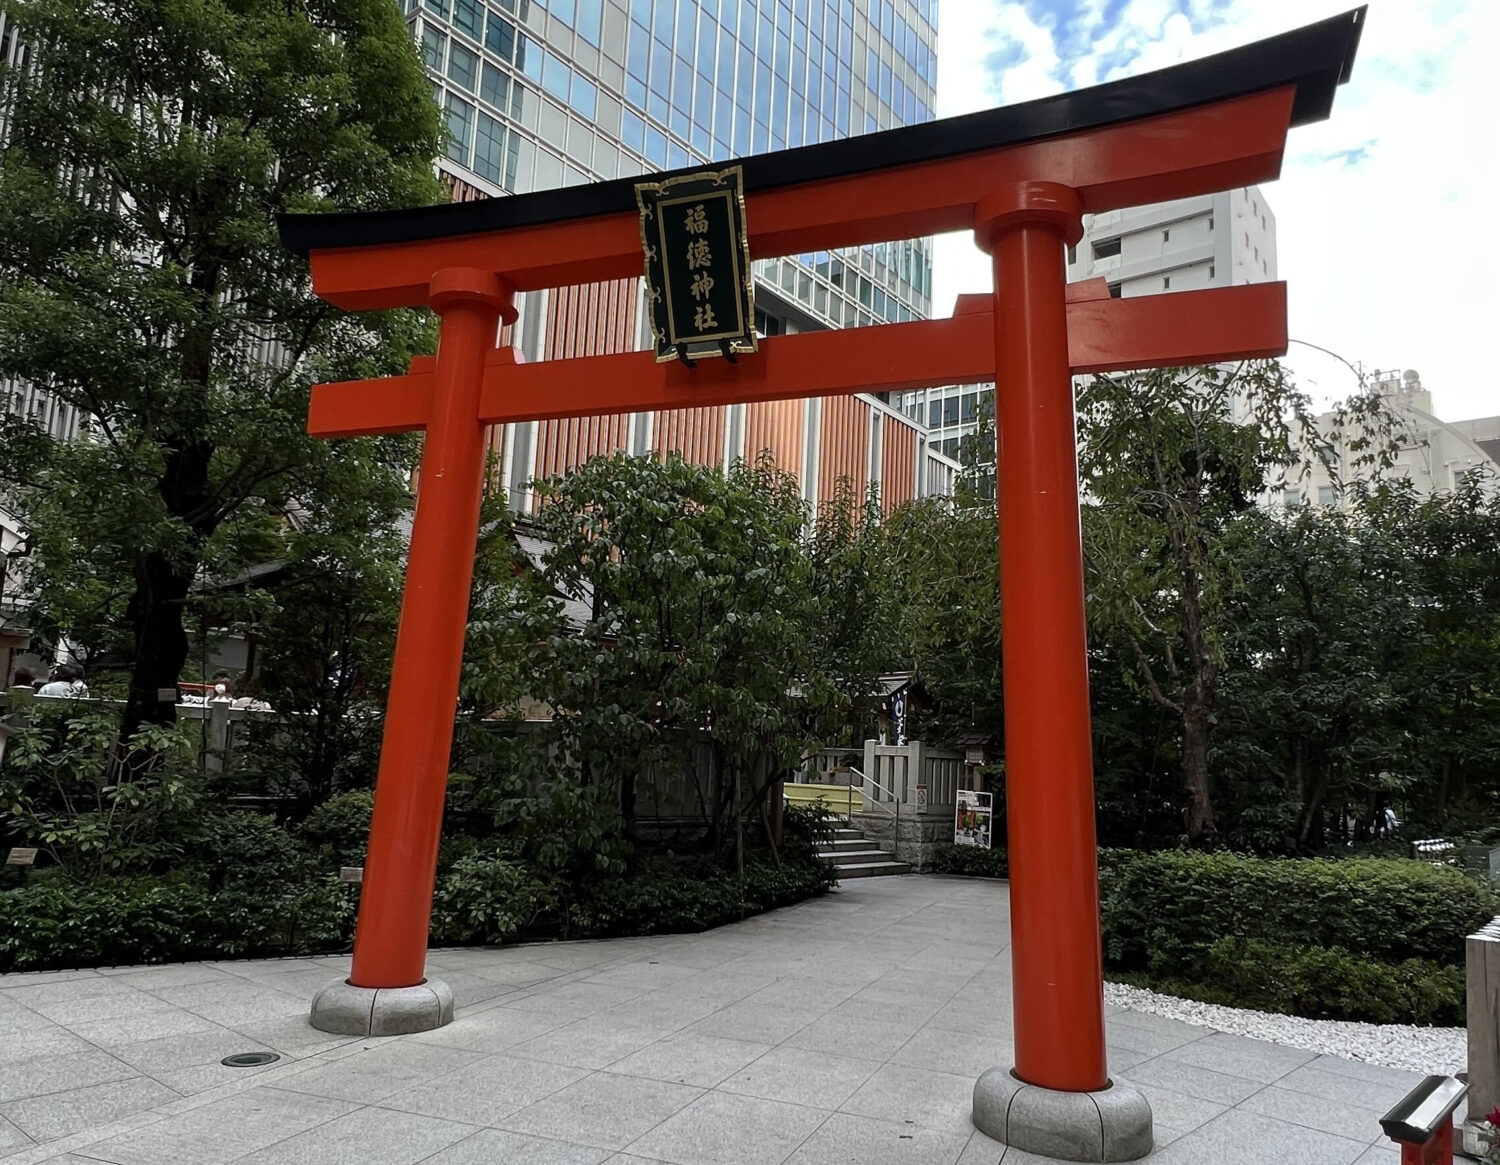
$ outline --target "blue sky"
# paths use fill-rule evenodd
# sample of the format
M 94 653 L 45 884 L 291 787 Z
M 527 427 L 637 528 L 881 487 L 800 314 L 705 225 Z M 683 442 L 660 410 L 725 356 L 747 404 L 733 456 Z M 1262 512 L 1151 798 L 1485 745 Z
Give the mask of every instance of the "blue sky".
M 1372 0 L 1353 78 L 1339 93 L 1330 121 L 1292 131 L 1280 180 L 1263 187 L 1278 220 L 1278 265 L 1288 286 L 1291 333 L 1371 368 L 1418 368 L 1445 419 L 1500 414 L 1500 377 L 1475 343 L 1500 322 L 1500 271 L 1496 270 L 1500 139 L 1500 0 Z M 1347 0 L 940 0 L 938 114 L 952 115 L 1136 74 L 1214 53 L 1345 11 L 1355 5 Z M 939 240 L 935 311 L 945 315 L 958 291 L 984 290 L 989 283 L 988 264 L 964 235 Z M 1294 346 L 1287 360 L 1303 385 L 1321 402 L 1348 394 L 1356 380 L 1342 364 Z

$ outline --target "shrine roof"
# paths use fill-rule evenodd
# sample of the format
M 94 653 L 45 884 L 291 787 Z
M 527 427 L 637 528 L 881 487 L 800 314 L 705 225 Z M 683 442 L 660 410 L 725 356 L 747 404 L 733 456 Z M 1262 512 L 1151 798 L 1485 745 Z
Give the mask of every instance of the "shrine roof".
M 1215 55 L 1146 74 L 1010 106 L 724 162 L 742 166 L 746 194 L 945 159 L 1153 117 L 1291 86 L 1297 88 L 1290 121 L 1294 126 L 1328 118 L 1336 89 L 1350 75 L 1367 9 L 1361 7 L 1314 24 Z M 448 238 L 636 211 L 635 184 L 714 168 L 706 163 L 681 170 L 469 202 L 370 212 L 282 215 L 278 220 L 282 243 L 296 253 Z

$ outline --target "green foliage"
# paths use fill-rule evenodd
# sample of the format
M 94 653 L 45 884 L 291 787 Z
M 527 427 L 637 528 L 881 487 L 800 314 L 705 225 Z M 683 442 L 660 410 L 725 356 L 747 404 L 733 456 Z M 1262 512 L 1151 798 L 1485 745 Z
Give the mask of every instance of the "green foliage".
M 196 825 L 195 816 L 205 793 L 205 779 L 196 766 L 195 746 L 184 731 L 146 725 L 124 746 L 117 745 L 117 722 L 110 713 L 93 710 L 58 709 L 35 702 L 20 716 L 12 717 L 12 733 L 0 771 L 0 828 L 13 844 L 38 846 L 73 879 L 164 869 L 182 857 Z
M 521 865 L 502 857 L 474 854 L 460 858 L 436 888 L 433 905 L 431 940 L 435 945 L 496 944 L 510 940 L 536 926 L 539 919 L 554 914 L 557 903 L 557 887 L 553 879 L 536 876 Z
M 1004 847 L 984 848 L 975 846 L 945 845 L 935 849 L 931 857 L 930 870 L 935 873 L 994 878 L 1005 878 L 1009 877 L 1008 852 Z
M 94 440 L 7 443 L 0 476 L 31 537 L 34 568 L 28 576 L 47 626 L 91 651 L 121 651 L 132 663 L 122 737 L 142 722 L 170 720 L 172 706 L 155 698 L 180 677 L 188 649 L 183 620 L 192 612 L 252 609 L 225 586 L 248 566 L 277 557 L 280 521 L 293 502 L 347 487 L 352 445 L 334 449 L 304 432 L 310 383 L 399 371 L 413 352 L 431 348 L 431 326 L 425 312 L 345 316 L 312 295 L 304 260 L 280 247 L 274 217 L 281 212 L 413 206 L 443 199 L 430 165 L 441 144 L 440 116 L 401 13 L 389 0 L 219 0 L 98 5 L 81 0 L 8 0 L 5 11 L 30 48 L 30 64 L 0 69 L 0 106 L 6 110 L 6 147 L 0 159 L 0 375 L 38 382 L 80 413 Z
M 1092 378 L 1078 395 L 1080 472 L 1090 502 L 1084 520 L 1084 547 L 1088 565 L 1088 612 L 1095 640 L 1117 644 L 1124 679 L 1142 697 L 1154 701 L 1176 719 L 1187 838 L 1195 844 L 1212 844 L 1218 834 L 1209 773 L 1209 750 L 1224 662 L 1225 605 L 1236 575 L 1224 536 L 1274 477 L 1297 462 L 1293 442 L 1316 432 L 1307 398 L 1291 389 L 1279 364 L 1255 361 L 1228 373 L 1219 368 L 1167 369 Z M 1249 405 L 1255 424 L 1236 424 L 1229 418 L 1236 399 Z
M 900 647 L 905 666 L 916 671 L 934 704 L 929 713 L 912 715 L 908 736 L 935 744 L 950 743 L 963 733 L 976 730 L 1003 737 L 997 515 L 992 494 L 988 501 L 975 498 L 970 505 L 954 504 L 943 498 L 926 498 L 898 508 L 886 522 L 888 570 L 895 576 L 900 617 Z
M 614 814 L 631 841 L 646 815 L 699 816 L 708 846 L 726 860 L 740 829 L 752 836 L 767 832 L 776 780 L 813 744 L 848 730 L 887 656 L 886 631 L 894 612 L 871 567 L 880 539 L 846 491 L 808 535 L 807 514 L 795 480 L 765 460 L 722 471 L 691 466 L 674 454 L 666 458 L 596 457 L 565 478 L 541 483 L 537 530 L 549 548 L 539 566 L 518 560 L 507 538 L 487 532 L 470 628 L 463 701 L 480 712 L 515 713 L 528 698 L 554 710 L 546 726 L 517 739 L 473 788 L 506 829 L 522 815 L 557 815 L 561 831 L 595 821 L 596 810 Z M 504 534 L 507 520 L 495 514 L 490 530 Z M 572 601 L 574 625 L 565 618 L 564 599 Z M 558 859 L 537 854 L 544 868 Z M 533 822 L 525 834 L 545 835 Z
M 303 852 L 295 835 L 277 823 L 270 815 L 236 810 L 211 809 L 196 817 L 186 835 L 187 857 L 180 868 L 185 877 L 201 881 L 212 890 L 231 888 L 268 891 L 279 894 L 303 878 Z
M 1101 884 L 1106 964 L 1124 970 L 1146 970 L 1169 978 L 1200 979 L 1210 947 L 1224 939 L 1254 940 L 1307 948 L 1337 948 L 1390 964 L 1416 959 L 1447 966 L 1462 964 L 1465 937 L 1500 912 L 1500 897 L 1492 887 L 1454 870 L 1411 860 L 1363 858 L 1342 861 L 1265 859 L 1218 853 L 1101 851 Z
M 258 791 L 293 797 L 302 813 L 334 791 L 373 786 L 381 737 L 381 720 L 399 611 L 405 546 L 402 520 L 411 505 L 407 476 L 415 445 L 406 437 L 340 443 L 339 456 L 328 461 L 312 485 L 298 494 L 298 522 L 281 530 L 270 556 L 280 568 L 261 578 L 252 610 L 226 611 L 222 622 L 256 638 L 258 694 L 281 715 L 254 722 L 243 775 Z
M 1292 945 L 1255 939 L 1227 938 L 1213 943 L 1207 950 L 1201 978 L 1239 1006 L 1316 1018 L 1349 1019 L 1373 1023 L 1463 1026 L 1466 1015 L 1465 971 L 1461 965 L 1440 965 L 1429 960 L 1408 959 L 1390 963 L 1344 949 Z
M 7 971 L 83 966 L 118 965 L 235 957 L 268 957 L 346 949 L 351 941 L 357 889 L 332 882 L 301 885 L 279 894 L 239 889 L 212 892 L 197 884 L 123 879 L 81 886 L 53 881 L 0 893 L 0 970 Z
M 215 889 L 199 881 L 134 878 L 78 885 L 62 881 L 41 882 L 0 893 L 0 972 L 225 958 L 257 958 L 347 950 L 352 940 L 359 888 L 325 877 L 284 885 L 229 885 Z M 522 939 L 577 938 L 702 930 L 824 893 L 833 882 L 829 869 L 816 861 L 747 864 L 744 882 L 702 861 L 660 861 L 639 876 L 601 879 L 581 889 L 532 871 L 490 848 L 458 858 L 437 880 L 432 917 L 432 942 L 439 945 L 494 944 Z
M 329 872 L 340 866 L 362 866 L 369 839 L 374 797 L 371 791 L 353 790 L 330 797 L 311 812 L 297 827 L 296 834 L 315 866 Z
M 698 931 L 741 919 L 753 913 L 794 903 L 827 891 L 834 877 L 826 865 L 814 861 L 782 864 L 747 864 L 743 881 L 717 870 L 686 874 L 648 874 L 628 880 L 602 882 L 595 893 L 574 907 L 571 920 L 575 933 L 603 937 L 607 936 Z
M 782 836 L 780 855 L 784 861 L 812 863 L 817 861 L 817 853 L 827 850 L 841 821 L 822 801 L 808 805 L 785 805 L 783 811 Z

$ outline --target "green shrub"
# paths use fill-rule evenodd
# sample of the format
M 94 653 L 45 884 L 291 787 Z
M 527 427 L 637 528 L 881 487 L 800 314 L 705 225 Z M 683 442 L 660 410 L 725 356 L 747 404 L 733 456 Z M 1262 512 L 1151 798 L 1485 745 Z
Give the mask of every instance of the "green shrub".
M 829 849 L 839 820 L 821 801 L 810 805 L 785 805 L 783 812 L 781 855 L 788 862 L 815 861 L 818 852 Z
M 937 847 L 931 857 L 930 868 L 933 873 L 996 878 L 1008 878 L 1008 852 L 1004 847 L 986 848 L 950 844 Z
M 1373 858 L 1344 860 L 1262 859 L 1226 854 L 1101 851 L 1104 956 L 1111 967 L 1189 978 L 1200 976 L 1209 947 L 1222 938 L 1253 939 L 1292 947 L 1341 949 L 1390 964 L 1418 958 L 1442 966 L 1462 964 L 1465 936 L 1500 912 L 1500 898 L 1492 888 L 1453 869 L 1438 869 L 1418 861 Z
M 228 957 L 262 957 L 346 949 L 352 935 L 357 890 L 332 881 L 295 886 L 280 895 L 234 888 L 214 892 L 197 883 L 130 879 L 83 885 L 54 880 L 0 894 L 0 972 L 100 965 L 122 965 Z
M 374 794 L 368 790 L 351 790 L 331 797 L 312 811 L 297 827 L 297 836 L 308 849 L 311 860 L 321 865 L 324 870 L 331 871 L 341 866 L 363 866 L 370 833 Z
M 693 932 L 739 920 L 747 915 L 789 904 L 824 893 L 835 879 L 832 869 L 816 861 L 788 863 L 781 865 L 747 864 L 743 884 L 733 875 L 719 872 L 707 877 L 685 874 L 648 874 L 624 880 L 603 882 L 571 910 L 570 929 L 579 937 Z
M 1224 938 L 1209 946 L 1203 970 L 1206 980 L 1232 996 L 1237 1005 L 1316 1018 L 1354 1019 L 1376 1023 L 1463 1025 L 1466 1013 L 1465 972 L 1463 966 L 1440 966 L 1427 960 L 1409 959 L 1396 963 L 1381 962 L 1338 948 L 1298 947 L 1252 939 Z
M 328 877 L 284 885 L 211 887 L 205 880 L 123 879 L 81 884 L 54 877 L 0 893 L 0 972 L 106 965 L 126 965 L 214 958 L 263 957 L 347 950 L 352 940 L 359 890 Z M 833 881 L 832 871 L 817 861 L 747 866 L 743 886 L 734 876 L 693 861 L 659 861 L 636 877 L 607 878 L 572 889 L 554 876 L 537 874 L 493 851 L 465 853 L 436 882 L 431 939 L 437 945 L 491 944 L 528 938 L 599 937 L 701 930 L 823 893 Z
M 122 755 L 117 752 L 118 717 L 112 710 L 27 705 L 25 715 L 12 716 L 12 733 L 0 771 L 0 838 L 12 844 L 38 847 L 73 880 L 89 880 L 155 872 L 175 866 L 185 853 L 185 842 L 205 797 L 205 777 L 196 765 L 194 743 L 185 727 L 142 726 Z
M 450 870 L 439 879 L 434 896 L 430 941 L 437 945 L 496 944 L 514 939 L 519 934 L 536 929 L 543 918 L 555 914 L 558 892 L 555 881 L 536 877 L 525 868 L 502 857 L 472 853 L 457 859 Z
M 300 880 L 299 867 L 303 852 L 297 838 L 269 815 L 231 810 L 207 813 L 195 822 L 187 838 L 190 858 L 181 871 L 189 878 L 200 880 L 214 890 L 230 887 L 263 889 L 279 893 Z

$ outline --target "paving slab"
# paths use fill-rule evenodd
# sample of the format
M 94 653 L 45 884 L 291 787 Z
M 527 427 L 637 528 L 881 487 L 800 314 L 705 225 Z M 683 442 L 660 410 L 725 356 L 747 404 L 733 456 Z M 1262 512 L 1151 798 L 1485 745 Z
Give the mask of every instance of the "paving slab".
M 704 934 L 430 952 L 431 967 L 462 985 L 455 1023 L 436 1031 L 375 1040 L 321 1034 L 306 1023 L 311 988 L 347 969 L 348 956 L 0 976 L 0 1160 L 5 1164 L 221 1165 L 230 1161 L 455 1165 L 995 1165 L 1048 1165 L 976 1133 L 968 1121 L 973 1079 L 1013 1055 L 1006 886 L 937 876 L 859 880 L 825 897 Z M 1156 1116 L 1156 1164 L 1396 1165 L 1399 1156 L 1382 1141 L 1377 1118 L 1422 1076 L 1302 1051 L 1115 1007 L 1106 1020 L 1112 1072 L 1147 1095 Z M 239 1071 L 219 1064 L 226 1054 L 265 1049 L 283 1057 L 266 1068 Z
M 684 1165 L 779 1165 L 830 1117 L 826 1111 L 778 1101 L 709 1091 L 629 1145 L 629 1151 L 654 1159 Z
M 597 1147 L 621 1150 L 702 1095 L 702 1089 L 664 1082 L 597 1072 L 505 1118 L 500 1123 L 509 1130 Z

